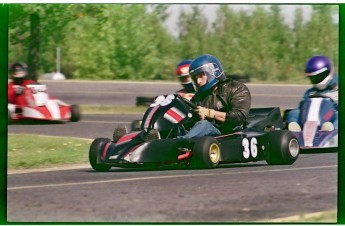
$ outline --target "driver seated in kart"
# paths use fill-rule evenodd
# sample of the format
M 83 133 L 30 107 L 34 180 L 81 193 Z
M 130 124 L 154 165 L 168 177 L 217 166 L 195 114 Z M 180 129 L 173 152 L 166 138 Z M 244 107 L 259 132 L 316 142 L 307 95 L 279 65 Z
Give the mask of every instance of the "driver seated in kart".
M 183 87 L 183 88 L 175 92 L 178 94 L 182 97 L 189 100 L 194 96 L 195 90 L 192 80 L 189 73 L 189 67 L 192 61 L 193 60 L 187 59 L 188 60 L 183 60 L 177 65 L 176 70 L 176 76 Z
M 180 135 L 176 138 L 188 138 L 219 135 L 233 132 L 236 128 L 240 128 L 247 122 L 251 103 L 251 95 L 249 90 L 246 85 L 238 81 L 232 80 L 231 76 L 226 75 L 220 62 L 217 58 L 209 54 L 205 54 L 198 57 L 193 60 L 189 68 L 189 72 L 196 87 L 196 92 L 191 101 L 197 105 L 196 113 L 197 113 L 201 120 L 194 124 L 186 134 L 180 131 Z M 159 140 L 159 132 L 155 130 L 151 130 L 150 132 L 151 138 L 155 132 L 157 137 Z
M 183 88 L 176 91 L 174 91 L 182 97 L 189 100 L 194 96 L 195 92 L 195 90 L 194 85 L 189 73 L 189 67 L 192 61 L 191 59 L 186 59 L 181 61 L 177 64 L 175 74 L 178 80 L 183 87 Z M 119 126 L 115 128 L 114 133 L 117 135 L 114 137 L 120 137 L 128 132 L 126 127 Z M 156 139 L 157 133 L 156 131 L 150 131 L 150 135 L 151 137 L 151 133 L 155 133 L 152 136 Z M 139 123 L 139 127 L 140 129 L 140 125 Z M 137 119 L 136 122 L 138 121 Z
M 331 131 L 338 128 L 338 75 L 334 73 L 334 69 L 332 65 L 330 60 L 325 56 L 321 55 L 315 55 L 308 60 L 305 65 L 305 74 L 310 80 L 313 86 L 314 87 L 310 88 L 304 93 L 303 98 L 308 98 L 314 96 L 320 96 L 330 98 L 333 102 L 336 111 L 332 121 L 330 122 L 326 122 L 321 125 L 321 131 Z M 288 112 L 287 117 L 288 129 L 294 132 L 298 132 L 302 131 L 300 123 L 299 125 L 300 108 L 292 110 Z
M 21 62 L 16 62 L 11 65 L 9 69 L 10 77 L 12 81 L 8 83 L 8 102 L 9 104 L 20 105 L 28 105 L 27 99 L 26 99 L 24 91 L 25 91 L 27 85 L 33 84 L 38 82 L 27 78 L 28 76 L 28 68 L 26 64 Z

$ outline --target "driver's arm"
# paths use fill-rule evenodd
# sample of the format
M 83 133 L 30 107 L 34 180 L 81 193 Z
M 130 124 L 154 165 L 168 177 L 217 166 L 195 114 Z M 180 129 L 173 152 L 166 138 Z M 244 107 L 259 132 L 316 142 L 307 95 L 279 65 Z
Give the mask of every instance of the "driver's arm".
M 226 117 L 227 113 L 225 112 L 217 111 L 213 109 L 207 108 L 200 106 L 198 106 L 196 110 L 196 111 L 199 115 L 201 119 L 209 118 L 214 119 L 221 122 L 225 122 L 226 121 Z
M 15 103 L 16 93 L 14 87 L 13 89 L 13 85 L 9 84 L 8 87 L 8 103 L 12 103 L 13 104 Z
M 215 109 L 214 119 L 221 122 L 225 122 L 226 120 L 226 112 L 216 111 Z
M 248 116 L 251 103 L 251 96 L 249 90 L 245 85 L 241 84 L 237 84 L 237 86 L 232 89 L 231 95 L 228 100 L 231 107 L 229 112 L 225 112 L 217 111 L 216 110 L 198 106 L 197 110 L 196 110 L 199 115 L 201 119 L 209 118 L 214 119 L 220 122 L 228 122 L 236 126 L 241 125 L 246 121 Z

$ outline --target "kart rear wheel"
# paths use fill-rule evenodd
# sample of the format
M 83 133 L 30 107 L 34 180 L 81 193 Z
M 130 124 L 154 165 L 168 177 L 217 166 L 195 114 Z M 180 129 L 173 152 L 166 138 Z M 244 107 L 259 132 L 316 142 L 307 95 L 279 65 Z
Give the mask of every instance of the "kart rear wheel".
M 269 155 L 266 160 L 266 162 L 270 165 L 290 165 L 294 163 L 297 159 L 299 155 L 300 150 L 298 141 L 294 134 L 292 132 L 285 130 L 276 130 L 269 133 L 269 144 L 270 142 L 269 151 Z
M 220 148 L 218 142 L 215 138 L 211 137 L 203 137 L 199 139 L 198 139 L 195 144 L 193 148 L 193 155 L 192 159 L 191 166 L 197 168 L 214 168 L 219 164 L 221 152 L 220 153 Z
M 133 122 L 132 120 L 131 127 L 131 131 L 140 131 L 141 129 L 141 122 L 143 121 L 139 120 L 134 120 Z
M 80 120 L 80 109 L 78 105 L 71 105 L 71 116 L 70 121 L 72 122 L 76 122 Z
M 96 138 L 92 143 L 89 150 L 89 160 L 90 164 L 95 171 L 101 172 L 105 172 L 109 171 L 112 166 L 110 165 L 104 164 L 100 164 L 99 161 L 99 150 L 102 145 L 106 143 L 111 142 L 111 140 L 107 138 Z

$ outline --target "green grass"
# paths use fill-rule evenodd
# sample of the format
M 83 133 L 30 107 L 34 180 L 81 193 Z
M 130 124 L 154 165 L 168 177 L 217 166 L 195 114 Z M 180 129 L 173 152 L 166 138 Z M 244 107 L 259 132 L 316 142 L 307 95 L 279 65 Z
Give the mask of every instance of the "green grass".
M 35 135 L 20 135 L 8 134 L 8 169 L 26 169 L 39 168 L 52 167 L 62 165 L 71 164 L 88 163 L 88 152 L 92 140 L 64 137 L 54 137 Z
M 261 222 L 267 222 L 286 223 L 313 223 L 336 223 L 337 221 L 337 210 L 327 210 L 329 211 L 324 211 L 315 213 L 307 214 L 302 213 L 298 215 L 288 217 L 284 218 L 268 220 L 264 220 Z

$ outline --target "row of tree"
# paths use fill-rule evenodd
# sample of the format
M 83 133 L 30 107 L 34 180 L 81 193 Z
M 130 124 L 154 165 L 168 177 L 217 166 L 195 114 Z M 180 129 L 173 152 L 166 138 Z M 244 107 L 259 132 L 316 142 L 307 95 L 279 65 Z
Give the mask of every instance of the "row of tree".
M 252 80 L 269 81 L 303 81 L 303 67 L 308 58 L 316 54 L 324 54 L 331 58 L 336 68 L 338 67 L 338 22 L 333 19 L 339 14 L 337 5 L 312 5 L 311 19 L 304 22 L 302 8 L 296 7 L 293 26 L 285 24 L 280 5 L 273 5 L 268 8 L 261 5 L 253 5 L 252 11 L 236 11 L 228 4 L 219 5 L 215 21 L 210 25 L 207 18 L 198 4 L 192 5 L 189 12 L 182 11 L 179 17 L 177 38 L 170 34 L 164 24 L 168 16 L 169 4 L 9 4 L 9 62 L 23 61 L 28 63 L 32 78 L 39 78 L 43 73 L 55 71 L 55 47 L 61 47 L 61 71 L 70 79 L 115 79 L 138 80 L 164 80 L 173 79 L 176 64 L 183 59 L 191 59 L 201 54 L 210 53 L 219 58 L 228 73 L 241 74 L 249 74 Z

